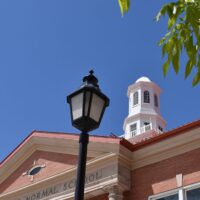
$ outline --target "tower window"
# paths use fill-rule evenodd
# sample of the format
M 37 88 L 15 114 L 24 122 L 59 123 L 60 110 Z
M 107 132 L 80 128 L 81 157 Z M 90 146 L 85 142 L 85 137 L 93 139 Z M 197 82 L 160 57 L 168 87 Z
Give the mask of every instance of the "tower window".
M 146 126 L 150 124 L 149 122 L 144 122 L 144 126 Z
M 157 108 L 158 106 L 158 97 L 155 93 L 154 95 L 154 104 Z
M 130 126 L 130 131 L 136 131 L 137 127 L 137 124 L 135 123 L 131 125 Z
M 158 126 L 158 129 L 162 132 L 163 132 L 163 128 L 160 126 Z
M 145 90 L 147 91 L 144 91 L 144 103 L 150 103 L 150 96 L 149 91 Z
M 144 127 L 145 131 L 151 130 L 151 126 L 149 122 L 144 122 Z
M 137 123 L 132 124 L 130 125 L 130 129 L 131 137 L 134 137 L 136 135 L 137 131 Z
M 137 105 L 138 103 L 138 92 L 135 92 L 133 96 L 133 105 Z

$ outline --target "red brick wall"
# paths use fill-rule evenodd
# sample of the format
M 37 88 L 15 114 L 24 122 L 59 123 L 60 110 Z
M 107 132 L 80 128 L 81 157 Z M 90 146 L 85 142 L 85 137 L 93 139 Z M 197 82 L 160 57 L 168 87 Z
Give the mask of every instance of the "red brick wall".
M 131 191 L 125 193 L 124 200 L 147 200 L 149 196 L 177 188 L 176 177 L 177 174 L 183 174 L 183 185 L 189 185 L 200 181 L 200 148 L 175 157 L 153 164 L 132 171 L 131 178 L 132 181 L 131 186 Z
M 189 185 L 200 181 L 200 148 L 175 157 L 167 159 L 163 161 L 140 168 L 132 171 L 131 176 L 131 191 L 124 193 L 124 200 L 147 200 L 149 196 L 177 188 L 176 177 L 177 174 L 183 174 L 183 185 Z M 38 181 L 48 177 L 56 174 L 70 168 L 76 164 L 77 160 L 76 156 L 63 154 L 46 152 L 41 151 L 37 151 L 25 161 L 7 180 L 0 185 L 0 193 L 9 191 L 25 186 L 32 184 L 30 177 L 22 176 L 23 173 L 32 167 L 34 160 L 36 160 L 38 164 L 46 164 L 46 168 L 44 168 L 34 177 L 34 181 Z M 89 200 L 108 200 L 108 194 L 102 196 L 96 197 Z
M 41 151 L 37 151 L 31 155 L 16 171 L 1 184 L 0 185 L 0 193 L 2 193 L 10 191 L 16 189 L 20 187 L 26 186 L 38 181 L 56 174 L 64 171 L 76 165 L 77 161 L 77 156 L 58 153 L 54 153 Z M 35 160 L 37 164 L 44 164 L 47 166 L 46 167 L 42 169 L 39 173 L 34 176 L 34 180 L 35 181 L 31 182 L 31 177 L 21 175 L 28 170 L 32 167 L 33 167 L 34 160 Z

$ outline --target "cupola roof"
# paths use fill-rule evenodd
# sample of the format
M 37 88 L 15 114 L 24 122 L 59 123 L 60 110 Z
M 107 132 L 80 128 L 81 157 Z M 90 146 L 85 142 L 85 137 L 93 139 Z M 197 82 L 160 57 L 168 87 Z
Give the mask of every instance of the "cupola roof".
M 151 82 L 151 80 L 147 77 L 144 76 L 136 80 L 136 83 L 141 82 Z

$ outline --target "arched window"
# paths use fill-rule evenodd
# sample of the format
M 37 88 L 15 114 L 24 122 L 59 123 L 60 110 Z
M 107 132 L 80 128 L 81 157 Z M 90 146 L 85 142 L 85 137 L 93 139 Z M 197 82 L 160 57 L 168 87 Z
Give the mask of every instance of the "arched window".
M 144 103 L 150 103 L 150 96 L 149 91 L 145 90 L 147 91 L 144 91 Z
M 138 92 L 135 92 L 133 96 L 133 105 L 137 105 L 138 103 Z
M 154 95 L 154 104 L 157 108 L 158 106 L 158 97 L 155 93 Z

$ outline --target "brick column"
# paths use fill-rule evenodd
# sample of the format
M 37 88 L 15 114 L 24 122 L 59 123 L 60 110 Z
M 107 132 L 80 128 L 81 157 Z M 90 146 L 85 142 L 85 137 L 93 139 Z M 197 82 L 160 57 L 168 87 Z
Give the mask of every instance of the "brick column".
M 121 189 L 117 186 L 115 185 L 116 186 L 112 186 L 106 189 L 109 193 L 108 198 L 109 196 L 109 200 L 123 200 L 123 193 Z

